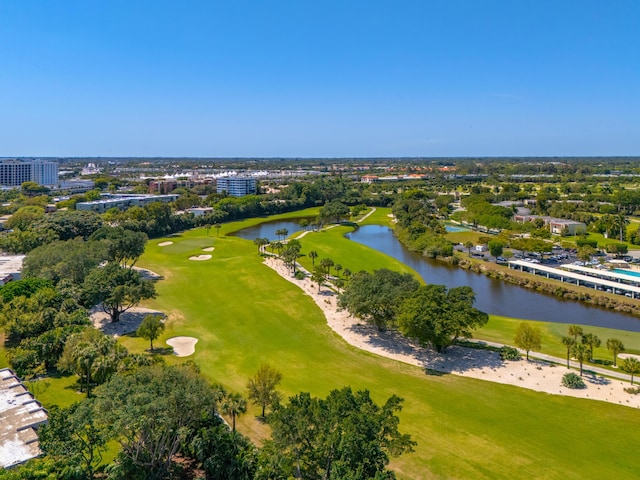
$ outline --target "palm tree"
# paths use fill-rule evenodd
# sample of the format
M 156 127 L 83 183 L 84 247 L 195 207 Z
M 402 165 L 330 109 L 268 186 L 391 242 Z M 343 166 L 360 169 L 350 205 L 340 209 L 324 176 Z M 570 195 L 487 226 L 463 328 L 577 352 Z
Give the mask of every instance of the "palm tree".
M 613 366 L 616 367 L 617 365 L 617 359 L 618 353 L 622 352 L 625 350 L 624 346 L 620 340 L 613 338 L 607 339 L 607 349 L 611 351 L 613 355 Z
M 336 270 L 336 274 L 339 278 L 340 274 L 340 270 L 341 271 L 343 270 L 343 266 L 341 264 L 337 264 L 334 266 L 335 272 Z
M 323 268 L 319 266 L 318 268 L 314 269 L 314 270 L 311 277 L 312 281 L 316 282 L 318 285 L 318 293 L 320 293 L 321 287 L 321 286 L 324 282 L 326 279 L 326 273 Z
M 326 269 L 328 275 L 330 275 L 330 270 L 333 265 L 334 265 L 334 261 L 332 259 L 328 258 L 322 258 L 319 265 Z
M 308 255 L 312 262 L 312 270 L 315 270 L 315 260 L 317 259 L 318 255 L 316 251 L 312 250 L 313 251 L 310 251 Z
M 468 241 L 464 243 L 464 247 L 468 249 L 468 254 L 470 257 L 471 253 L 471 247 L 472 249 L 474 245 L 473 244 L 471 241 Z
M 601 344 L 601 341 L 597 335 L 590 333 L 585 333 L 582 338 L 582 343 L 589 347 L 589 360 L 593 362 L 593 351 L 594 347 L 598 348 Z
M 349 279 L 352 274 L 352 272 L 349 268 L 345 268 L 344 271 L 344 277 L 347 279 Z
M 578 360 L 580 367 L 580 376 L 584 375 L 583 374 L 583 362 L 587 359 L 589 355 L 589 349 L 585 344 L 577 343 L 572 346 L 572 355 Z
M 569 370 L 570 366 L 570 356 L 572 348 L 575 344 L 576 342 L 574 338 L 570 336 L 563 336 L 561 340 L 563 344 L 567 347 L 567 367 Z
M 222 412 L 228 415 L 231 415 L 232 423 L 232 431 L 235 432 L 236 428 L 236 417 L 237 417 L 245 413 L 247 408 L 247 401 L 239 394 L 236 393 L 232 394 L 227 394 L 222 403 Z
M 634 374 L 640 373 L 640 361 L 634 357 L 629 357 L 624 360 L 622 367 L 623 370 L 631 375 L 631 385 L 633 385 L 633 380 Z
M 265 245 L 269 244 L 269 239 L 267 238 L 259 237 L 254 239 L 253 243 L 258 247 L 258 251 L 259 255 L 262 249 Z
M 629 223 L 629 221 L 623 213 L 619 213 L 613 217 L 612 228 L 613 230 L 617 230 L 619 234 L 619 239 L 621 243 L 624 242 L 624 238 L 626 233 L 626 227 Z
M 576 325 L 570 325 L 568 329 L 568 335 L 573 337 L 574 338 L 574 342 L 578 342 L 577 341 L 578 336 L 582 336 L 583 334 L 583 330 L 580 326 Z

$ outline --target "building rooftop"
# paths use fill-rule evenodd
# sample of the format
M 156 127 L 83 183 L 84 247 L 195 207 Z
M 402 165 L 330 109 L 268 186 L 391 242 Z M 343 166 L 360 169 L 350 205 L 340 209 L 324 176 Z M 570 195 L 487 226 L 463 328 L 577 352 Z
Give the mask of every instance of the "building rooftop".
M 5 468 L 20 464 L 41 455 L 36 431 L 37 427 L 47 422 L 48 418 L 46 411 L 9 368 L 0 369 L 0 467 Z

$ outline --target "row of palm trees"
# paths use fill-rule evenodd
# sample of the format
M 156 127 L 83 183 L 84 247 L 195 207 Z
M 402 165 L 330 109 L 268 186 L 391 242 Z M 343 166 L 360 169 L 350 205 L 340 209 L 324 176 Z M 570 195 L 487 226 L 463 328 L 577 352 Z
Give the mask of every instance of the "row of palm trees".
M 602 342 L 598 336 L 592 333 L 583 331 L 582 327 L 575 325 L 570 325 L 568 329 L 568 335 L 561 337 L 562 344 L 567 348 L 567 368 L 570 368 L 570 358 L 573 357 L 579 362 L 580 368 L 580 375 L 583 376 L 583 362 L 588 361 L 593 362 L 593 349 L 601 346 Z M 618 354 L 624 352 L 625 348 L 623 344 L 619 339 L 613 338 L 609 338 L 606 342 L 606 346 L 613 356 L 613 366 L 617 368 L 617 360 Z M 633 385 L 633 378 L 634 374 L 640 373 L 640 362 L 634 357 L 629 357 L 624 360 L 622 367 L 623 370 L 631 375 L 631 382 Z

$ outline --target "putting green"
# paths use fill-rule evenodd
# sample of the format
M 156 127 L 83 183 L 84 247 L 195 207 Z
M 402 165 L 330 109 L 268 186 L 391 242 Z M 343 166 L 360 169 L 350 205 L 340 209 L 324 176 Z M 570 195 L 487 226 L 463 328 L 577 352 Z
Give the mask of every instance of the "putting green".
M 262 264 L 253 242 L 223 235 L 233 229 L 261 221 L 255 220 L 223 226 L 218 237 L 199 228 L 171 238 L 174 244 L 166 247 L 150 244 L 139 264 L 165 277 L 157 284 L 158 298 L 144 305 L 168 313 L 167 328 L 159 342 L 179 334 L 199 338 L 198 348 L 191 358 L 200 365 L 205 377 L 245 394 L 246 382 L 262 362 L 270 363 L 283 372 L 282 389 L 286 395 L 308 390 L 315 395 L 325 395 L 329 390 L 350 384 L 354 389 L 369 389 L 378 402 L 395 393 L 406 399 L 401 414 L 401 431 L 411 434 L 418 443 L 415 452 L 393 461 L 392 466 L 402 478 L 511 478 L 515 475 L 536 478 L 634 478 L 640 470 L 640 458 L 631 447 L 639 440 L 640 414 L 634 409 L 598 402 L 553 396 L 508 386 L 448 375 L 438 376 L 428 375 L 420 369 L 382 358 L 352 348 L 329 330 L 320 311 L 310 298 Z M 313 234 L 301 239 L 303 254 L 315 249 L 321 258 L 329 256 L 350 270 L 382 268 L 402 269 L 395 260 L 374 252 L 341 246 L 331 235 Z M 240 419 L 239 428 L 258 442 L 268 433 L 266 427 L 255 420 L 258 410 L 254 408 Z M 208 262 L 191 262 L 187 258 L 213 243 L 216 255 Z M 149 345 L 143 339 L 127 337 L 121 341 L 131 350 L 142 352 Z M 171 356 L 165 356 L 168 363 L 182 361 Z

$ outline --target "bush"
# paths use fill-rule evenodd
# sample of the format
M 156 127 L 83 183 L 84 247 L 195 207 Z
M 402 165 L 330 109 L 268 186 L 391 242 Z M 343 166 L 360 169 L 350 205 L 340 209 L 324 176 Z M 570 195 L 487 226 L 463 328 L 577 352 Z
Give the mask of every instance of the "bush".
M 573 389 L 579 389 L 586 388 L 585 384 L 581 377 L 574 373 L 568 373 L 563 376 L 562 381 L 562 385 L 568 388 Z
M 624 388 L 624 390 L 626 393 L 633 394 L 633 395 L 640 394 L 640 387 L 632 387 L 628 388 Z
M 595 248 L 598 248 L 597 240 L 591 239 L 577 239 L 576 242 L 577 247 L 581 247 L 588 246 Z
M 517 349 L 512 347 L 506 346 L 502 346 L 499 351 L 501 360 L 520 360 L 521 356 Z
M 304 272 L 298 270 L 297 272 L 296 270 L 295 278 L 299 280 L 303 280 L 306 276 Z

